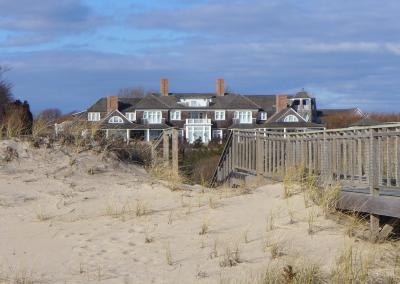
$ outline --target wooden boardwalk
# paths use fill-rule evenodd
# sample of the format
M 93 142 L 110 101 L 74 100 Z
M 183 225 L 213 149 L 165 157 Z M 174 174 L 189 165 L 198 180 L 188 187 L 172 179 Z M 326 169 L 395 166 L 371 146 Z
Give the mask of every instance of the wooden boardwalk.
M 387 124 L 373 127 L 360 127 L 299 133 L 281 133 L 256 130 L 233 130 L 227 142 L 223 153 L 211 182 L 212 187 L 224 183 L 233 175 L 238 174 L 262 176 L 277 180 L 282 180 L 287 170 L 294 167 L 304 167 L 307 173 L 317 176 L 320 186 L 339 183 L 342 188 L 338 205 L 340 209 L 354 210 L 374 214 L 400 218 L 400 124 Z

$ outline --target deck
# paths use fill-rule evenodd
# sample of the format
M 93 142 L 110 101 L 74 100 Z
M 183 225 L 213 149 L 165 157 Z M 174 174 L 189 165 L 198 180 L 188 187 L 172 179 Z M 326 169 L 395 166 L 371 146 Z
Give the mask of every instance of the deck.
M 277 180 L 283 180 L 288 168 L 303 167 L 306 173 L 317 176 L 319 185 L 339 184 L 341 188 L 340 198 L 337 208 L 368 213 L 372 216 L 379 215 L 400 218 L 400 124 L 386 124 L 372 127 L 359 127 L 296 133 L 270 132 L 258 130 L 233 130 L 227 142 L 211 182 L 212 187 L 225 182 L 234 173 L 241 173 L 260 176 Z

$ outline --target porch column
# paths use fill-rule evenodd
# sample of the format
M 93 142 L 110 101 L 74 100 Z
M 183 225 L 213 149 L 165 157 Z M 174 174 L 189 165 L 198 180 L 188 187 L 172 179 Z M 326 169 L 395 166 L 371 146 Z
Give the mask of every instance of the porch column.
M 108 129 L 106 129 L 106 137 L 108 140 L 109 132 L 108 134 Z
M 127 131 L 127 144 L 129 144 L 130 134 L 129 133 L 129 129 L 125 130 Z
M 146 130 L 145 139 L 147 142 L 150 141 L 150 135 L 149 131 L 151 130 L 148 129 Z

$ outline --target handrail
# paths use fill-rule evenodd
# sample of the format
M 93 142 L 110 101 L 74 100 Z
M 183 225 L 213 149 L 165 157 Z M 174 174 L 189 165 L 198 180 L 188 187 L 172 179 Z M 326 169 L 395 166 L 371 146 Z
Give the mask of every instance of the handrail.
M 283 177 L 285 168 L 296 166 L 305 163 L 309 171 L 321 176 L 322 180 L 334 179 L 340 181 L 347 181 L 363 183 L 377 175 L 380 183 L 392 188 L 400 188 L 400 123 L 394 123 L 367 127 L 355 127 L 318 131 L 296 132 L 274 132 L 257 129 L 238 129 L 232 130 L 228 141 L 221 156 L 211 182 L 212 186 L 223 181 L 231 175 L 232 171 L 241 167 L 253 171 L 257 170 L 265 176 Z M 367 171 L 370 165 L 369 159 L 370 155 L 378 155 L 377 166 L 378 171 L 371 174 Z M 368 149 L 374 143 L 375 150 Z M 235 169 L 232 168 L 232 161 L 235 161 Z M 233 144 L 233 140 L 238 143 Z
M 215 185 L 218 173 L 218 170 L 222 164 L 224 160 L 228 150 L 231 147 L 232 143 L 233 132 L 231 131 L 226 142 L 222 153 L 220 157 L 219 161 L 212 177 L 210 183 L 210 185 L 211 189 Z

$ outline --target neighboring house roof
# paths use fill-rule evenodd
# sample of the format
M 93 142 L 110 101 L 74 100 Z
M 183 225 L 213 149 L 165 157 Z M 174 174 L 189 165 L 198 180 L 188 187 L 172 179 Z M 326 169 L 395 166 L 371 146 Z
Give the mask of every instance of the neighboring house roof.
M 284 122 L 285 117 L 286 117 L 289 115 L 293 115 L 297 117 L 300 123 L 301 122 L 306 122 L 304 118 L 292 108 L 291 107 L 287 107 L 287 108 L 275 114 L 269 118 L 266 122 L 267 124 L 269 123 Z
M 363 115 L 363 112 L 358 108 L 343 108 L 341 109 L 319 109 L 318 111 L 321 116 L 338 115 L 343 115 L 347 114 L 354 115 Z

